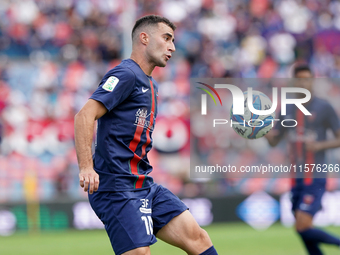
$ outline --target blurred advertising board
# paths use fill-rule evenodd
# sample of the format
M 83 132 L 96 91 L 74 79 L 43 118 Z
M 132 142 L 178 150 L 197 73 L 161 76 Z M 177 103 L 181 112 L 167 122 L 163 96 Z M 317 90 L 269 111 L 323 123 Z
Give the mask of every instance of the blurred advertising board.
M 262 191 L 246 196 L 242 195 L 226 197 L 207 198 L 203 197 L 191 198 L 182 198 L 182 201 L 186 204 L 197 221 L 202 227 L 214 223 L 243 221 L 258 230 L 264 230 L 269 227 L 275 222 L 280 221 L 285 227 L 291 227 L 294 223 L 294 217 L 290 210 L 291 204 L 288 193 L 278 196 L 272 196 Z M 104 228 L 102 222 L 97 218 L 90 205 L 87 201 L 76 201 L 78 202 L 56 203 L 49 203 L 33 204 L 29 205 L 21 203 L 3 204 L 0 205 L 0 235 L 3 236 L 11 235 L 17 231 L 60 231 L 72 228 L 81 230 L 90 229 L 100 229 Z M 322 200 L 322 208 L 316 215 L 313 223 L 317 226 L 340 226 L 340 220 L 337 214 L 340 210 L 340 191 L 325 193 Z

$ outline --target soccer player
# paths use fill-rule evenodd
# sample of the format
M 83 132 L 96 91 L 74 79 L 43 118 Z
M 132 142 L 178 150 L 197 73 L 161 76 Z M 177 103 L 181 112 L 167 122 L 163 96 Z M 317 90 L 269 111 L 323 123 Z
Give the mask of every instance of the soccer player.
M 296 127 L 288 128 L 277 125 L 265 136 L 271 146 L 276 146 L 286 132 L 290 148 L 290 157 L 293 165 L 297 165 L 297 174 L 296 178 L 292 179 L 292 187 L 291 191 L 292 209 L 296 218 L 295 227 L 297 232 L 301 237 L 310 255 L 318 255 L 322 253 L 319 247 L 319 243 L 325 243 L 340 246 L 340 239 L 321 230 L 314 228 L 312 224 L 313 217 L 321 208 L 321 198 L 325 191 L 326 177 L 324 173 L 318 173 L 315 169 L 311 173 L 311 165 L 309 165 L 309 172 L 300 173 L 298 166 L 301 165 L 305 168 L 305 164 L 325 164 L 325 150 L 333 148 L 340 147 L 340 129 L 339 120 L 336 113 L 333 108 L 328 102 L 313 95 L 312 84 L 313 75 L 311 70 L 308 65 L 299 65 L 294 68 L 295 83 L 297 87 L 305 88 L 311 92 L 311 99 L 303 105 L 312 115 L 306 116 L 294 105 L 288 105 L 286 119 L 295 119 L 298 123 Z M 328 128 L 333 131 L 335 138 L 331 140 L 326 140 L 326 132 Z M 281 115 L 280 122 L 285 117 Z
M 132 53 L 130 59 L 124 60 L 105 75 L 97 89 L 75 117 L 75 143 L 80 171 L 79 175 L 80 185 L 89 195 L 89 201 L 94 211 L 104 224 L 115 253 L 129 255 L 150 254 L 149 246 L 156 242 L 156 237 L 170 244 L 180 248 L 189 254 L 215 255 L 217 253 L 206 231 L 201 229 L 188 210 L 187 206 L 166 188 L 156 184 L 148 174 L 152 171 L 152 167 L 149 163 L 147 155 L 152 146 L 152 135 L 157 114 L 158 85 L 151 75 L 156 66 L 165 67 L 175 50 L 174 41 L 174 35 L 175 25 L 166 18 L 154 15 L 148 15 L 137 20 L 132 31 Z M 97 138 L 94 157 L 90 156 L 94 125 L 97 119 Z

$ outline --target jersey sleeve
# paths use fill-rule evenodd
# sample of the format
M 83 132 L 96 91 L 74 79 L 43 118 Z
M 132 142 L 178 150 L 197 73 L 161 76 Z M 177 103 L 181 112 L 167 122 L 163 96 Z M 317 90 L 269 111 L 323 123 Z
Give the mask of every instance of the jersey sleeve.
M 327 117 L 326 124 L 327 122 L 327 127 L 331 129 L 332 130 L 334 134 L 340 129 L 340 126 L 339 119 L 333 107 L 329 104 L 327 104 L 325 113 Z
M 109 71 L 103 78 L 95 92 L 94 92 L 90 98 L 100 102 L 106 107 L 109 112 L 115 107 L 125 100 L 132 92 L 135 86 L 135 75 L 130 69 L 118 67 L 116 67 Z

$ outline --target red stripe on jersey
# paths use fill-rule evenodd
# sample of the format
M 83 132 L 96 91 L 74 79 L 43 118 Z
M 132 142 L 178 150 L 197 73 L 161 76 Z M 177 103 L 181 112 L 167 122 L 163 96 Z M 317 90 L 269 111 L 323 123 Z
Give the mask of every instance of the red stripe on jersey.
M 152 100 L 151 107 L 150 122 L 146 132 L 146 136 L 147 140 L 145 144 L 142 147 L 142 151 L 141 158 L 143 158 L 145 156 L 146 152 L 146 147 L 151 143 L 150 130 L 153 126 L 154 120 L 155 102 L 154 98 L 155 92 L 154 94 L 154 89 L 152 81 L 150 79 L 151 94 Z
M 290 145 L 290 157 L 292 165 L 297 165 L 295 159 L 294 151 L 295 151 L 294 145 L 292 142 Z M 291 176 L 291 185 L 293 188 L 296 184 L 296 173 L 293 171 L 292 170 L 290 174 Z M 297 169 L 294 170 L 298 171 Z
M 147 127 L 146 134 L 147 141 L 143 144 L 142 148 L 142 152 L 141 157 L 142 158 L 145 156 L 146 152 L 146 147 L 151 143 L 150 130 L 153 126 L 154 121 L 155 103 L 155 98 L 154 87 L 151 79 L 150 81 L 151 95 L 151 109 L 149 126 Z M 140 188 L 143 186 L 144 178 L 145 180 L 145 175 L 139 175 L 139 177 L 136 183 L 136 188 Z
M 143 184 L 146 177 L 145 175 L 138 175 L 138 178 L 135 184 L 135 187 L 136 189 L 144 187 L 143 186 Z
M 305 185 L 309 185 L 313 183 L 313 175 L 312 168 L 314 172 L 314 170 L 312 166 L 310 165 L 308 165 L 308 172 L 304 172 L 304 177 L 303 181 Z M 314 164 L 314 153 L 311 151 L 306 151 L 305 154 L 306 158 L 304 163 L 307 164 Z M 305 122 L 305 117 L 301 111 L 299 111 L 299 120 L 300 118 L 304 127 L 305 125 L 304 120 Z M 304 170 L 306 165 L 304 166 L 303 167 L 303 172 Z M 303 134 L 304 136 L 307 134 Z
M 130 162 L 130 165 L 131 173 L 135 175 L 139 176 L 138 169 L 138 164 L 141 159 L 138 155 L 134 153 L 134 155 Z
M 309 165 L 309 171 L 305 173 L 304 184 L 309 185 L 313 183 L 313 177 L 312 179 L 313 174 L 312 169 L 315 170 L 311 165 Z M 306 162 L 304 163 L 308 164 L 314 164 L 314 153 L 311 151 L 307 151 L 306 154 Z
M 297 116 L 296 114 L 298 124 L 297 125 L 297 134 L 296 151 L 296 155 L 298 160 L 296 161 L 299 163 L 303 160 L 301 160 L 303 157 L 303 141 L 301 140 L 304 134 L 304 116 L 302 112 L 301 111 L 297 111 Z
M 293 188 L 296 184 L 296 180 L 297 179 L 293 178 L 291 180 L 291 185 Z
M 295 149 L 293 144 L 292 146 L 292 150 L 293 154 L 296 153 L 295 156 L 297 160 L 295 160 L 294 164 L 296 164 L 296 171 L 299 171 L 299 164 L 303 161 L 301 160 L 303 157 L 303 141 L 301 140 L 304 134 L 304 116 L 302 112 L 301 111 L 297 111 L 296 114 L 296 119 L 297 123 L 296 130 L 296 138 L 295 147 Z M 291 182 L 292 186 L 295 186 L 296 182 L 295 178 L 293 178 Z M 291 156 L 294 158 L 294 155 Z
M 297 111 L 297 117 L 298 125 L 297 134 L 298 140 L 296 145 L 297 147 L 297 153 L 298 163 L 303 162 L 301 159 L 304 157 L 304 141 L 300 140 L 305 136 L 304 131 L 305 133 L 304 125 L 305 127 L 305 119 L 304 115 L 301 111 Z M 303 180 L 304 184 L 309 185 L 313 182 L 312 175 L 312 167 L 308 165 L 308 172 L 303 172 L 304 174 L 304 178 Z M 313 164 L 314 162 L 314 156 L 312 152 L 308 151 L 306 153 L 306 159 L 304 162 L 306 164 Z M 305 169 L 305 164 L 302 168 L 302 171 L 306 170 Z
M 130 149 L 135 153 L 137 147 L 141 139 L 141 135 L 143 131 L 144 127 L 142 125 L 138 125 L 137 123 L 137 125 L 134 136 L 133 140 L 131 141 L 129 145 L 129 149 Z M 141 120 L 141 117 L 140 118 Z
M 138 163 L 141 159 L 135 152 L 138 145 L 141 139 L 141 135 L 143 131 L 143 126 L 141 125 L 137 125 L 136 128 L 133 140 L 131 141 L 129 145 L 129 149 L 134 153 L 133 157 L 130 162 L 129 161 L 131 173 L 138 176 L 138 166 L 137 168 Z

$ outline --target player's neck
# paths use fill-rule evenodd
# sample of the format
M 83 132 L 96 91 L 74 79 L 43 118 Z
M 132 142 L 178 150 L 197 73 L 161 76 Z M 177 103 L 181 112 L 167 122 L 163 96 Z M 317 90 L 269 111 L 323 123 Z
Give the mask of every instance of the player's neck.
M 131 59 L 139 65 L 139 66 L 146 75 L 151 76 L 153 69 L 154 71 L 155 66 L 148 62 L 146 58 L 137 54 L 136 55 L 133 51 L 129 59 Z

